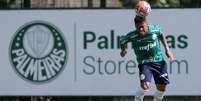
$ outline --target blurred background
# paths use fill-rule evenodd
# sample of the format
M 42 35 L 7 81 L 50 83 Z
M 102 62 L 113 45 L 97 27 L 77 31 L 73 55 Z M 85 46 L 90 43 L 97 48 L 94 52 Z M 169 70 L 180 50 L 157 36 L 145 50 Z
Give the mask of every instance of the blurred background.
M 132 9 L 134 4 L 139 0 L 0 0 L 0 10 L 13 10 L 34 9 L 83 9 Z M 0 96 L 0 101 L 134 101 L 133 97 L 131 96 Z M 162 9 L 181 8 L 201 8 L 201 0 L 146 0 L 151 4 L 152 8 Z M 201 97 L 199 96 L 167 96 L 169 97 L 165 97 L 163 101 L 201 101 Z M 152 101 L 152 96 L 147 96 L 149 97 L 145 97 L 144 101 Z
M 125 8 L 132 8 L 133 6 L 138 0 L 0 0 L 0 9 L 29 9 L 48 8 L 87 8 L 120 8 L 118 9 Z M 145 0 L 147 1 L 151 4 L 152 8 L 200 8 L 201 6 L 201 1 L 199 0 Z

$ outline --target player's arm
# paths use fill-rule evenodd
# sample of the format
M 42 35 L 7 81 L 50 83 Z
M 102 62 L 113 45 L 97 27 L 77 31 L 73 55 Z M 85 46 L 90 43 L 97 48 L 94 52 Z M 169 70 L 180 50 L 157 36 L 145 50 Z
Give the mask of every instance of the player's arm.
M 124 57 L 126 55 L 127 51 L 127 44 L 121 44 L 121 52 L 120 53 L 121 57 Z
M 129 38 L 127 36 L 126 34 L 126 36 L 122 36 L 120 40 L 120 44 L 121 52 L 120 53 L 121 57 L 124 57 L 126 55 L 127 51 L 127 43 L 129 42 Z
M 162 43 L 165 50 L 165 53 L 168 58 L 168 59 L 173 60 L 174 57 L 173 54 L 170 49 L 167 43 L 167 41 L 164 35 L 162 34 L 161 33 L 160 39 Z
M 129 32 L 127 35 L 124 36 L 121 36 L 120 40 L 120 44 L 121 50 L 120 54 L 123 58 L 126 54 L 127 52 L 127 43 L 131 42 L 133 39 L 136 39 L 134 38 L 138 36 L 135 34 L 134 35 L 134 31 Z

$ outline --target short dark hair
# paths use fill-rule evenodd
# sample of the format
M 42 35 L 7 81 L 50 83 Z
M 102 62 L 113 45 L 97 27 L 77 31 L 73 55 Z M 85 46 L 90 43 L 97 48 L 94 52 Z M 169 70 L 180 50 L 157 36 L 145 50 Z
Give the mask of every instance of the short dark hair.
M 137 23 L 141 23 L 147 20 L 145 19 L 147 18 L 139 16 L 135 16 L 134 20 L 135 24 Z

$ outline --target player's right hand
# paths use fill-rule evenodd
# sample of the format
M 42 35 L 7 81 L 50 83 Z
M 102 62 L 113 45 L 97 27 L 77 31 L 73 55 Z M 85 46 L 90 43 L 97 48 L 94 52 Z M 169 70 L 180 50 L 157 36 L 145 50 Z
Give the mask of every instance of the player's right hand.
M 127 51 L 126 50 L 122 50 L 120 53 L 121 57 L 124 57 L 127 53 Z
M 174 58 L 174 56 L 172 52 L 168 49 L 168 50 L 165 51 L 165 53 L 168 58 L 168 59 L 173 60 Z

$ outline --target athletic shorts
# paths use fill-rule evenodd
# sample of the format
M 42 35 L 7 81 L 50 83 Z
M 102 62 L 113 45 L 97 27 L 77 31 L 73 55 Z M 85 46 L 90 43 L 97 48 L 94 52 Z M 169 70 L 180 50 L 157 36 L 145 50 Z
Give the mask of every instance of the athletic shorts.
M 156 84 L 162 84 L 166 85 L 169 84 L 168 74 L 167 69 L 167 65 L 165 61 L 160 61 L 162 62 L 153 62 L 149 63 L 141 64 L 138 65 L 139 71 L 139 73 L 141 84 L 145 82 L 151 82 L 152 76 L 153 76 L 155 83 Z

